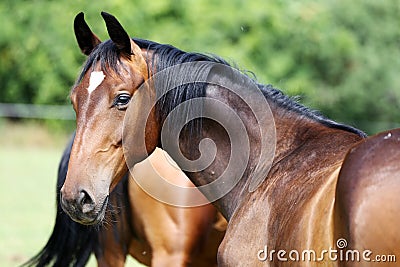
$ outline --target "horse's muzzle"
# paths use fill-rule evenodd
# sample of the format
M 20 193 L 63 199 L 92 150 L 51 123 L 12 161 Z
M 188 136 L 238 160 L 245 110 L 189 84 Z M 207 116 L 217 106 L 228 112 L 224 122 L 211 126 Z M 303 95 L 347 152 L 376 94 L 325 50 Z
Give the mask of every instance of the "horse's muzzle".
M 87 225 L 92 225 L 101 222 L 104 217 L 108 201 L 108 195 L 102 203 L 96 203 L 93 197 L 89 193 L 84 190 L 80 190 L 78 194 L 68 197 L 63 194 L 63 189 L 60 192 L 60 201 L 62 209 L 71 217 L 71 219 L 79 223 Z

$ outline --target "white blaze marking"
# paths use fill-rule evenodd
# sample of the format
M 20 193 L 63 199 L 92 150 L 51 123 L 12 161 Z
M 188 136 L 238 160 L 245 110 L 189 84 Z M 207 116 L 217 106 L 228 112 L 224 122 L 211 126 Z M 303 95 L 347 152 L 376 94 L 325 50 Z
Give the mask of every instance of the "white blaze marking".
M 101 71 L 93 71 L 91 74 L 89 82 L 89 86 L 87 89 L 89 93 L 89 95 L 101 84 L 105 77 L 104 73 Z

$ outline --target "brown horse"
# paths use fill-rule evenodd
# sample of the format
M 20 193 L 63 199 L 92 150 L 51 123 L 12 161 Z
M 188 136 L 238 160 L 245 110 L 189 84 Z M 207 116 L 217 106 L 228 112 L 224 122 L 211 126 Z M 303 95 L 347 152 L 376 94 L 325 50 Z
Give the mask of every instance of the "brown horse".
M 85 264 L 91 252 L 95 253 L 99 266 L 124 266 L 127 254 L 131 255 L 143 264 L 154 266 L 216 266 L 217 249 L 224 235 L 226 224 L 225 220 L 210 203 L 197 207 L 177 207 L 163 203 L 151 197 L 139 187 L 130 174 L 130 179 L 126 178 L 114 184 L 115 190 L 110 189 L 110 203 L 103 205 L 103 211 L 108 213 L 105 226 L 81 227 L 66 219 L 60 208 L 57 213 L 56 223 L 49 241 L 39 254 L 25 265 L 46 266 L 53 263 L 57 266 L 81 266 Z M 149 177 L 151 175 L 158 175 L 170 182 L 180 186 L 194 188 L 194 186 L 179 168 L 166 159 L 166 155 L 160 150 L 156 150 L 149 159 L 150 164 L 155 167 L 158 173 L 150 172 L 146 165 L 138 166 L 135 170 L 139 176 Z M 72 142 L 64 152 L 63 159 L 60 164 L 57 191 L 58 196 L 66 177 L 69 161 L 74 159 L 74 154 L 70 157 L 72 146 Z M 79 19 L 83 19 L 83 14 L 77 17 L 76 27 L 77 36 L 82 33 L 78 25 Z M 198 190 L 197 198 L 202 199 L 204 203 L 208 202 Z M 75 221 L 85 224 L 92 223 L 72 217 Z M 81 199 L 81 203 L 84 207 L 89 199 Z M 82 51 L 86 54 L 91 52 L 82 47 Z M 179 196 L 185 203 L 185 195 Z M 107 159 L 102 163 L 107 164 Z M 106 225 L 110 223 L 113 227 Z
M 218 208 L 229 221 L 227 232 L 218 252 L 218 263 L 222 266 L 300 266 L 321 265 L 325 266 L 380 265 L 383 261 L 394 266 L 396 255 L 400 255 L 400 229 L 395 224 L 400 218 L 400 166 L 397 162 L 400 158 L 400 130 L 394 130 L 369 138 L 360 130 L 334 122 L 304 107 L 271 86 L 259 84 L 231 69 L 223 60 L 181 51 L 175 48 L 137 39 L 131 39 L 117 20 L 108 14 L 102 12 L 111 40 L 98 44 L 97 39 L 90 30 L 83 30 L 78 37 L 81 48 L 92 51 L 81 75 L 71 93 L 72 102 L 77 114 L 78 128 L 66 181 L 61 191 L 63 207 L 76 219 L 87 223 L 101 221 L 108 193 L 126 170 L 147 157 L 158 146 L 164 148 L 185 172 L 192 181 Z M 156 75 L 165 70 L 168 74 L 160 79 Z M 168 73 L 168 67 L 182 65 Z M 201 61 L 207 63 L 184 65 Z M 209 188 L 221 180 L 217 187 Z
M 199 207 L 186 208 L 171 206 L 160 202 L 146 194 L 133 180 L 129 178 L 128 189 L 133 227 L 140 240 L 144 240 L 144 244 L 134 242 L 129 247 L 129 253 L 142 262 L 149 265 L 156 266 L 208 266 L 216 264 L 216 249 L 224 236 L 222 232 L 214 229 L 210 238 L 207 236 L 217 216 L 215 208 L 210 204 Z M 87 144 L 81 138 L 82 134 L 91 126 L 86 120 L 89 114 L 82 110 L 76 108 L 77 118 L 77 131 L 71 153 L 69 168 L 65 185 L 61 191 L 62 195 L 62 204 L 65 211 L 76 221 L 83 224 L 91 224 L 96 223 L 100 220 L 88 220 L 86 215 L 97 211 L 97 208 L 92 201 L 96 199 L 89 190 L 74 183 L 72 189 L 67 190 L 70 176 L 80 178 L 83 173 L 91 177 L 96 177 L 98 173 L 109 169 L 109 163 L 119 159 L 121 168 L 116 168 L 117 172 L 107 172 L 107 175 L 116 175 L 111 187 L 104 188 L 108 195 L 113 189 L 121 178 L 122 170 L 128 171 L 123 160 L 118 153 L 114 153 L 120 145 L 114 138 L 118 135 L 118 130 L 110 128 L 109 132 L 97 133 L 104 138 L 112 142 L 111 146 L 93 150 L 93 146 Z M 189 187 L 195 187 L 188 178 L 176 167 L 167 162 L 163 153 L 156 150 L 150 161 L 160 175 L 168 181 L 180 186 Z M 94 48 L 82 43 L 82 38 L 86 38 L 88 27 L 80 14 L 75 21 L 75 30 L 78 43 L 83 53 L 89 56 Z M 97 77 L 91 76 L 89 83 L 87 99 L 79 104 L 86 105 L 90 114 L 95 102 L 100 101 L 96 92 L 91 93 L 97 88 L 93 87 L 97 82 Z M 125 254 L 121 253 L 116 258 L 114 251 L 109 256 L 105 255 L 104 262 L 100 260 L 100 265 L 111 266 L 119 266 L 124 264 Z M 80 155 L 90 151 L 94 153 L 90 156 L 94 159 L 100 156 L 103 164 L 94 167 L 83 160 Z M 116 103 L 111 104 L 117 108 L 110 109 L 110 116 L 116 111 L 115 116 L 120 117 L 122 113 L 119 101 L 126 101 L 126 92 L 119 95 Z M 149 173 L 146 167 L 138 167 L 137 173 L 147 178 Z M 93 35 L 90 40 L 92 46 L 101 42 Z M 68 195 L 77 196 L 79 202 L 70 202 Z M 85 181 L 89 187 L 96 186 L 93 180 L 89 179 Z M 80 171 L 74 167 L 77 163 L 86 169 Z M 205 198 L 199 191 L 196 197 L 200 199 Z M 84 211 L 83 216 L 76 216 L 78 211 Z M 107 205 L 101 205 L 101 209 L 104 213 Z M 111 151 L 110 158 L 102 158 Z M 97 180 L 100 184 L 107 181 L 107 180 Z M 209 239 L 206 248 L 203 243 Z M 107 262 L 108 259 L 115 259 L 111 262 Z M 102 120 L 97 122 L 100 127 Z M 103 200 L 103 204 L 108 202 Z M 137 77 L 141 79 L 146 77 Z
M 140 247 L 137 241 L 130 245 L 129 253 L 138 259 L 148 254 L 151 255 L 151 261 L 146 260 L 141 260 L 144 264 L 154 266 L 215 266 L 218 246 L 221 242 L 224 235 L 225 219 L 218 215 L 215 208 L 210 204 L 198 207 L 185 208 L 167 205 L 153 198 L 140 188 L 133 178 L 130 178 L 128 182 L 128 192 L 130 204 L 133 227 L 140 240 L 143 240 Z M 182 172 L 179 168 L 171 166 L 170 162 L 165 159 L 165 153 L 161 150 L 157 149 L 149 158 L 149 160 L 156 170 L 158 175 L 175 184 L 186 187 L 195 187 L 190 181 Z M 148 178 L 150 171 L 147 167 L 147 165 L 138 165 L 135 169 L 135 175 L 140 175 L 145 178 Z M 124 262 L 122 258 L 119 265 L 117 265 L 115 261 L 104 266 L 122 266 Z M 205 197 L 199 193 L 199 198 Z M 110 258 L 114 255 L 110 254 Z
M 85 266 L 91 254 L 95 254 L 99 266 L 124 266 L 127 255 L 131 255 L 137 260 L 145 265 L 160 266 L 175 265 L 181 262 L 186 262 L 193 266 L 215 266 L 217 249 L 224 235 L 227 222 L 219 214 L 216 218 L 216 210 L 210 204 L 195 208 L 180 208 L 164 204 L 152 198 L 140 188 L 132 177 L 126 174 L 111 193 L 104 222 L 100 225 L 83 225 L 76 222 L 63 212 L 60 203 L 60 190 L 65 181 L 72 145 L 73 138 L 64 151 L 59 167 L 56 192 L 57 210 L 55 224 L 51 235 L 45 247 L 24 266 Z M 181 171 L 168 165 L 162 150 L 156 150 L 149 160 L 153 162 L 159 172 L 157 174 L 172 182 L 184 184 L 192 187 L 193 185 Z M 148 177 L 152 173 L 144 166 L 138 166 L 135 173 Z

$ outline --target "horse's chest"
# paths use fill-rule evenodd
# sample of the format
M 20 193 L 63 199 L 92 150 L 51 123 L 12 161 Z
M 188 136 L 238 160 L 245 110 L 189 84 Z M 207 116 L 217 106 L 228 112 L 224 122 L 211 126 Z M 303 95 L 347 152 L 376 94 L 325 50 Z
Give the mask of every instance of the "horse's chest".
M 265 266 L 257 258 L 258 251 L 264 247 L 268 239 L 267 223 L 268 211 L 264 211 L 256 208 L 251 208 L 246 212 L 240 211 L 231 218 L 225 237 L 219 248 L 218 255 L 218 262 L 219 266 Z
M 282 264 L 290 267 L 292 262 L 294 266 L 300 266 L 298 261 L 280 261 L 278 258 L 278 251 L 282 249 L 286 253 L 283 259 L 288 258 L 288 253 L 293 250 L 303 251 L 309 249 L 320 251 L 331 245 L 332 238 L 332 217 L 335 192 L 335 186 L 337 178 L 337 170 L 326 177 L 325 182 L 318 186 L 318 190 L 310 197 L 302 201 L 281 202 L 270 196 L 265 199 L 252 201 L 251 205 L 239 208 L 230 221 L 224 240 L 220 247 L 218 256 L 220 266 L 278 266 Z

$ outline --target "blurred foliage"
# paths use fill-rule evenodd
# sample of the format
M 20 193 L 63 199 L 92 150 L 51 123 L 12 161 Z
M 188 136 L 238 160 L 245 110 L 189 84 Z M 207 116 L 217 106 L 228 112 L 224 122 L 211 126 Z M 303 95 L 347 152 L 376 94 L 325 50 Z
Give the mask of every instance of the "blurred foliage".
M 72 20 L 79 11 L 85 11 L 87 22 L 101 39 L 108 39 L 104 24 L 99 13 L 103 10 L 114 14 L 124 26 L 131 36 L 148 39 L 162 43 L 169 43 L 184 50 L 210 53 L 218 55 L 246 70 L 254 72 L 260 82 L 272 84 L 289 94 L 302 96 L 302 102 L 337 120 L 355 125 L 370 133 L 399 125 L 400 87 L 400 2 L 396 0 L 375 1 L 371 0 L 328 0 L 324 1 L 310 0 L 299 1 L 279 0 L 272 1 L 256 0 L 252 1 L 238 0 L 167 0 L 123 0 L 101 1 L 1 0 L 0 5 L 0 86 L 0 102 L 51 103 L 68 103 L 68 93 L 85 58 L 80 53 L 73 33 Z

